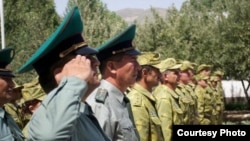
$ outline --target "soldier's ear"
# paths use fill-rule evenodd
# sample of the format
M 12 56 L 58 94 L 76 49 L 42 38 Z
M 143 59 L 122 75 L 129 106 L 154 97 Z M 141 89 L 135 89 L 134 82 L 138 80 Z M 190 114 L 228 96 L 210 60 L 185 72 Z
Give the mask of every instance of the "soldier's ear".
M 141 72 L 143 77 L 143 75 L 148 75 L 148 70 L 145 68 L 143 68 Z
M 110 72 L 115 73 L 116 73 L 116 69 L 115 65 L 113 61 L 108 61 L 107 64 L 107 68 Z
M 163 73 L 163 78 L 161 79 L 167 80 L 168 78 L 168 73 Z

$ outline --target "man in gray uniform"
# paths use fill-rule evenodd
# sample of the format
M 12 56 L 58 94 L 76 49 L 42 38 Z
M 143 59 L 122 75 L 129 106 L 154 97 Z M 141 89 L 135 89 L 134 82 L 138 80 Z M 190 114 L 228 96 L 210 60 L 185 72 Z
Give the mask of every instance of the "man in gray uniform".
M 83 22 L 82 24 L 80 13 L 77 7 L 74 7 L 65 18 L 56 30 L 40 47 L 33 55 L 18 71 L 20 73 L 26 72 L 34 68 L 39 76 L 39 82 L 44 91 L 48 94 L 39 107 L 32 116 L 27 126 L 28 130 L 28 140 L 54 141 L 58 140 L 85 141 L 105 141 L 109 140 L 101 128 L 96 119 L 92 114 L 92 111 L 89 105 L 84 102 L 90 91 L 96 87 L 99 83 L 97 69 L 100 63 L 94 56 L 98 51 L 89 47 L 82 36 L 83 28 Z
M 15 77 L 11 70 L 10 70 L 6 68 L 8 64 L 10 64 L 14 57 L 14 50 L 11 48 L 7 48 L 0 51 L 0 141 L 15 141 L 13 140 L 19 141 L 23 141 L 24 139 L 24 137 L 21 131 L 21 130 L 16 123 L 9 113 L 7 113 L 4 109 L 4 105 L 9 102 L 15 97 L 14 90 L 15 85 L 13 81 L 13 77 Z
M 128 98 L 126 97 L 124 93 L 128 87 L 134 83 L 136 79 L 138 71 L 140 67 L 137 61 L 137 56 L 141 53 L 137 50 L 136 50 L 132 43 L 135 33 L 136 25 L 130 25 L 130 26 L 97 48 L 100 52 L 96 55 L 100 61 L 100 70 L 102 77 L 101 83 L 99 87 L 95 89 L 91 95 L 87 98 L 87 102 L 91 105 L 95 115 L 104 131 L 108 137 L 115 141 L 138 141 L 139 137 L 138 133 L 135 127 L 132 113 Z

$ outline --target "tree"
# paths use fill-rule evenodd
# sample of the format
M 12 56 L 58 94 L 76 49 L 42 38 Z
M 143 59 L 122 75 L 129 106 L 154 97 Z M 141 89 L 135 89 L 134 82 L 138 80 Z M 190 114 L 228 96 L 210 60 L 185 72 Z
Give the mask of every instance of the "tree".
M 223 47 L 223 53 L 224 57 L 221 61 L 223 65 L 227 75 L 230 78 L 237 79 L 241 80 L 248 103 L 250 104 L 250 98 L 247 92 L 250 86 L 250 61 L 249 57 L 250 51 L 250 20 L 249 22 L 250 16 L 250 6 L 249 1 L 245 0 L 238 1 L 232 0 L 221 0 L 214 2 L 214 9 L 218 14 L 218 31 L 220 31 L 221 46 Z M 246 87 L 244 84 L 244 79 L 249 83 Z
M 74 0 L 69 0 L 69 2 L 66 11 L 71 10 L 69 9 L 76 4 L 79 8 L 84 24 L 84 36 L 89 44 L 91 46 L 96 47 L 101 44 L 108 39 L 116 34 L 120 31 L 127 26 L 127 23 L 119 16 L 114 13 L 116 12 L 111 12 L 107 9 L 105 4 L 104 4 L 99 0 L 80 0 L 82 1 Z
M 12 70 L 17 70 L 35 51 L 41 44 L 54 30 L 59 24 L 60 19 L 55 10 L 54 1 L 52 0 L 35 1 L 31 0 L 9 0 L 4 2 L 4 12 L 6 39 L 6 46 L 12 47 L 16 50 L 16 54 L 14 59 L 11 65 Z M 20 77 L 16 77 L 16 81 L 24 83 L 29 81 L 36 76 L 36 73 L 33 71 L 27 73 L 21 74 Z

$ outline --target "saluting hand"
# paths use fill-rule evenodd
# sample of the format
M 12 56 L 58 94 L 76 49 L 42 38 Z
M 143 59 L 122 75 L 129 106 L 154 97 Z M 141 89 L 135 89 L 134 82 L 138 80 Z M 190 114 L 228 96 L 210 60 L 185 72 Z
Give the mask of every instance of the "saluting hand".
M 62 73 L 63 76 L 74 76 L 79 78 L 88 82 L 88 79 L 89 81 L 92 75 L 91 74 L 92 69 L 91 71 L 91 64 L 90 60 L 85 57 L 86 56 L 77 55 L 77 56 L 65 64 L 63 68 L 61 73 Z

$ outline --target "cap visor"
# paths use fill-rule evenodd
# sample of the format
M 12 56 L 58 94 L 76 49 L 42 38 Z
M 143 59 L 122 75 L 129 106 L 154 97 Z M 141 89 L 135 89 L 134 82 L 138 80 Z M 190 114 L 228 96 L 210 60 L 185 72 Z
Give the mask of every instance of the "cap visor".
M 182 65 L 183 64 L 178 64 L 176 65 L 175 65 L 172 67 L 168 69 L 171 70 L 180 69 Z
M 0 76 L 11 77 L 15 77 L 15 75 L 11 72 L 0 72 Z
M 133 50 L 129 50 L 125 52 L 125 54 L 130 55 L 140 55 L 141 54 L 139 50 L 135 49 L 131 49 Z
M 82 55 L 91 55 L 96 54 L 99 52 L 97 50 L 88 46 L 80 48 L 74 52 L 77 54 Z

